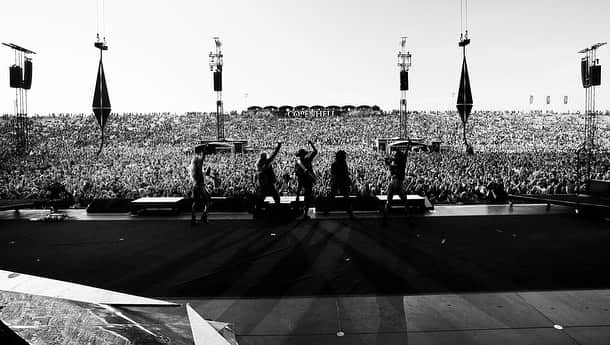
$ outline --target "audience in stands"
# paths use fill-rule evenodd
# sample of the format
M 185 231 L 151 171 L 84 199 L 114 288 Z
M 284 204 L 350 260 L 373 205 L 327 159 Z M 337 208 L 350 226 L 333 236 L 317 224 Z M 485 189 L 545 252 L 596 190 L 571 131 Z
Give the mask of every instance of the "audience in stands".
M 77 203 L 83 204 L 94 198 L 123 198 L 132 199 L 145 196 L 189 196 L 190 182 L 187 168 L 192 149 L 200 140 L 215 138 L 215 120 L 213 114 L 112 114 L 106 129 L 106 144 L 101 155 L 96 157 L 100 134 L 97 123 L 92 115 L 60 115 L 31 118 L 30 150 L 27 156 L 16 156 L 10 150 L 10 116 L 0 119 L 3 147 L 0 153 L 0 199 L 27 199 L 44 198 L 61 184 Z M 468 141 L 474 146 L 475 156 L 465 155 L 461 135 L 461 123 L 454 112 L 427 112 L 409 114 L 411 138 L 440 139 L 444 148 L 442 153 L 412 152 L 408 154 L 406 185 L 408 193 L 428 196 L 433 203 L 490 202 L 502 200 L 506 194 L 543 194 L 574 193 L 583 189 L 582 181 L 577 180 L 576 149 L 583 140 L 582 117 L 578 115 L 540 114 L 527 114 L 519 112 L 477 112 L 472 115 L 468 127 Z M 225 132 L 228 137 L 248 140 L 251 151 L 247 153 L 208 155 L 205 164 L 212 167 L 212 175 L 208 182 L 213 196 L 251 197 L 255 190 L 255 163 L 261 150 L 272 150 L 278 141 L 284 143 L 275 161 L 278 191 L 283 195 L 295 195 L 297 184 L 294 171 L 295 151 L 312 140 L 320 151 L 314 167 L 318 178 L 314 191 L 315 195 L 325 195 L 330 187 L 330 167 L 337 150 L 346 150 L 353 180 L 352 193 L 362 195 L 384 195 L 390 173 L 384 163 L 384 156 L 375 150 L 375 138 L 398 136 L 398 116 L 394 114 L 348 116 L 323 118 L 299 118 L 281 119 L 269 114 L 227 114 Z M 610 155 L 598 154 L 594 172 L 597 178 L 610 180 Z M 598 133 L 605 133 L 610 123 L 607 116 L 600 116 Z M 597 143 L 603 148 L 608 148 L 608 138 L 600 137 Z

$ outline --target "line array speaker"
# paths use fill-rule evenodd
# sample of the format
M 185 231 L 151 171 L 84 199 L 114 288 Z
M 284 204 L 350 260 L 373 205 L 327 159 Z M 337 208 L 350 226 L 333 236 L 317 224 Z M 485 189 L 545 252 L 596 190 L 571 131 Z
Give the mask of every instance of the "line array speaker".
M 590 67 L 590 80 L 591 86 L 600 86 L 601 84 L 601 65 L 595 65 Z
M 33 68 L 31 60 L 27 59 L 24 64 L 23 88 L 27 90 L 31 89 L 32 79 Z
M 221 71 L 217 71 L 213 73 L 214 85 L 214 91 L 222 91 L 222 73 Z
M 582 58 L 581 61 L 581 76 L 583 87 L 586 88 L 590 87 L 589 72 L 589 59 L 587 58 Z
M 10 87 L 13 88 L 21 88 L 23 85 L 22 72 L 22 68 L 17 65 L 13 65 L 9 67 L 10 81 Z
M 409 86 L 408 81 L 408 72 L 406 71 L 400 71 L 400 90 L 403 91 L 407 91 Z

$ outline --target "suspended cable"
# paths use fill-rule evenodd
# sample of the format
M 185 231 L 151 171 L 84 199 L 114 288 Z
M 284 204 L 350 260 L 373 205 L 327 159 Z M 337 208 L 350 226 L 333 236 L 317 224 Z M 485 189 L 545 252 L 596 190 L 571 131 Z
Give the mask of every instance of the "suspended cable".
M 468 0 L 465 0 L 465 29 L 466 35 L 468 32 Z
M 105 0 L 96 0 L 96 22 L 97 36 L 99 40 L 105 40 L 106 31 L 105 26 Z
M 105 33 L 106 35 L 105 26 L 105 0 L 102 0 L 102 36 L 104 39 L 105 41 Z
M 99 6 L 100 8 L 99 1 L 100 0 L 96 0 L 96 32 L 99 38 L 100 28 L 100 20 L 99 15 L 100 17 L 99 10 Z
M 460 34 L 463 34 L 463 0 L 460 0 Z

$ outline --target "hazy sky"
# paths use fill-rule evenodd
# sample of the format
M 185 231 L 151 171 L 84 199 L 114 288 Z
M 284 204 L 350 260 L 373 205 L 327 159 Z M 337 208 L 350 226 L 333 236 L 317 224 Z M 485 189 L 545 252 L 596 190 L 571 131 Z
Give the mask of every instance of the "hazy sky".
M 410 109 L 454 109 L 461 59 L 458 43 L 460 0 L 317 0 L 301 1 L 287 0 L 213 1 L 191 0 L 154 1 L 105 0 L 106 34 L 110 49 L 104 59 L 113 111 L 211 111 L 215 106 L 207 55 L 213 48 L 212 36 L 221 36 L 225 57 L 224 80 L 225 110 L 242 109 L 247 105 L 377 104 L 386 109 L 398 108 L 399 90 L 396 56 L 400 36 L 407 35 L 413 62 L 408 98 Z M 565 94 L 570 97 L 570 109 L 581 109 L 584 96 L 580 83 L 578 50 L 598 41 L 610 41 L 610 0 L 555 1 L 549 0 L 469 0 L 469 20 L 472 43 L 468 50 L 475 109 L 527 109 L 529 94 L 535 94 L 537 108 L 544 109 L 544 97 L 550 94 L 556 109 Z M 29 95 L 30 113 L 65 112 L 90 112 L 99 52 L 93 46 L 96 33 L 96 0 L 21 0 L 2 3 L 0 10 L 0 42 L 13 42 L 35 51 L 33 87 Z M 0 112 L 12 112 L 14 92 L 8 85 L 8 67 L 14 59 L 11 50 L 3 46 L 0 50 Z M 603 86 L 598 89 L 598 108 L 610 109 L 610 45 L 598 51 L 603 67 Z

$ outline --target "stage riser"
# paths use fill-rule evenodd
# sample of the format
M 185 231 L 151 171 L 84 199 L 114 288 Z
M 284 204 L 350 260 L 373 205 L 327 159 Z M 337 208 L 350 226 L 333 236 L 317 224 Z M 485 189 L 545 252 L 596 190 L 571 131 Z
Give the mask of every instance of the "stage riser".
M 592 195 L 603 197 L 610 198 L 610 181 L 592 180 L 590 183 L 590 191 Z
M 326 197 L 321 197 L 316 200 L 315 204 L 316 212 L 346 211 L 346 204 L 345 200 L 341 197 L 330 198 Z M 379 202 L 377 198 L 371 197 L 350 197 L 350 201 L 351 205 L 353 211 L 376 211 L 380 209 Z
M 87 213 L 125 213 L 130 211 L 130 204 L 132 200 L 126 199 L 94 199 L 87 207 Z
M 174 203 L 155 202 L 153 197 L 152 201 L 148 203 L 135 203 L 127 199 L 95 199 L 87 207 L 87 213 L 124 213 L 131 212 L 137 214 L 144 211 L 148 214 L 158 213 L 164 215 L 169 213 L 190 212 L 194 201 L 190 198 L 184 198 Z M 252 212 L 254 203 L 252 199 L 242 198 L 212 197 L 209 207 L 209 212 Z M 385 207 L 385 196 L 371 197 L 350 196 L 350 203 L 353 211 L 379 211 Z M 341 196 L 332 198 L 326 197 L 316 198 L 312 205 L 318 213 L 324 213 L 336 211 L 347 211 L 345 202 Z M 414 196 L 410 196 L 406 206 L 410 209 L 423 211 L 434 208 L 426 199 Z M 303 199 L 298 203 L 291 197 L 283 197 L 281 207 L 289 209 L 301 209 Z M 396 197 L 392 204 L 394 208 L 405 208 L 405 203 Z M 275 203 L 268 197 L 265 202 L 266 208 L 271 208 Z M 197 209 L 202 212 L 202 205 Z

